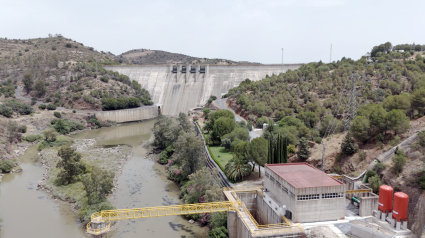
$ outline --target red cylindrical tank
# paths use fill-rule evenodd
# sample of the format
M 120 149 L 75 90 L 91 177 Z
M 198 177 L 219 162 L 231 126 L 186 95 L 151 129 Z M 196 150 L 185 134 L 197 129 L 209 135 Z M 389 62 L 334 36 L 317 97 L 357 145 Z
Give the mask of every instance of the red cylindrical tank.
M 408 199 L 409 199 L 408 195 L 402 192 L 396 192 L 394 195 L 394 199 L 393 214 L 393 218 L 397 218 L 397 221 L 401 221 L 402 220 L 406 221 L 407 220 L 408 210 Z
M 385 212 L 389 211 L 389 213 L 392 209 L 392 202 L 393 192 L 393 188 L 387 185 L 381 185 L 379 189 L 379 197 L 378 210 L 379 210 L 385 213 Z

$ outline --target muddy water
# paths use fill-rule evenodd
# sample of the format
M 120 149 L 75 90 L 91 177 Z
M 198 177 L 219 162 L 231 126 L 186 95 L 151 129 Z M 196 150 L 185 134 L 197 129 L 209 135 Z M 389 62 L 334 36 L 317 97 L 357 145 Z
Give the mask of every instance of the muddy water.
M 18 174 L 10 174 L 3 176 L 3 181 L 0 185 L 0 219 L 4 220 L 1 224 L 0 238 L 29 237 L 40 238 L 49 237 L 86 237 L 83 230 L 78 222 L 76 215 L 71 212 L 68 205 L 63 205 L 48 199 L 44 192 L 35 189 L 44 171 L 37 156 L 36 146 L 32 146 L 20 159 L 23 172 Z M 151 136 L 151 130 L 154 120 L 144 122 L 127 124 L 117 127 L 82 132 L 73 137 L 77 139 L 90 138 L 97 138 L 99 146 L 112 146 L 122 144 L 131 145 L 134 149 L 134 155 L 124 168 L 119 180 L 118 188 L 112 198 L 117 208 L 135 208 L 139 207 L 171 205 L 181 203 L 178 198 L 179 190 L 178 186 L 166 178 L 166 173 L 163 166 L 144 158 L 146 151 L 139 145 L 144 141 L 148 140 Z M 130 220 L 124 220 L 119 223 L 116 231 L 109 232 L 108 237 L 120 238 L 159 237 L 204 237 L 208 235 L 205 229 L 191 224 L 180 216 Z

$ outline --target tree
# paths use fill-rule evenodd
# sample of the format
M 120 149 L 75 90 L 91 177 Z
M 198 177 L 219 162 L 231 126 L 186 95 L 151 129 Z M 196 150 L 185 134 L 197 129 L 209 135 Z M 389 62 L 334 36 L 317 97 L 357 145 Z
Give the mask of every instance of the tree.
M 222 200 L 222 192 L 219 181 L 217 175 L 218 171 L 215 169 L 213 169 L 212 174 L 207 167 L 203 167 L 195 172 L 188 176 L 189 181 L 182 186 L 181 193 L 182 199 L 185 204 L 189 204 L 207 202 L 216 202 Z
M 418 110 L 419 113 L 422 114 L 425 112 L 425 87 L 418 89 L 414 90 L 414 91 L 411 97 L 412 104 L 412 108 L 415 110 Z
M 38 97 L 42 97 L 46 92 L 46 90 L 45 81 L 43 79 L 39 79 L 41 80 L 38 80 L 35 84 L 34 88 L 36 92 Z
M 179 124 L 180 129 L 184 132 L 188 132 L 193 128 L 193 124 L 190 122 L 189 121 L 186 116 L 185 113 L 180 112 L 178 117 L 177 120 Z
M 175 125 L 175 124 L 172 119 L 167 117 L 163 115 L 159 115 L 157 123 L 156 121 L 152 130 L 154 135 L 154 140 L 153 144 L 159 148 L 164 149 L 173 143 L 178 137 L 180 133 L 178 128 Z
M 23 81 L 24 85 L 24 88 L 28 94 L 32 89 L 34 82 L 31 75 L 30 74 L 26 74 L 25 76 L 24 74 L 24 77 L 22 81 Z
M 65 185 L 70 184 L 75 181 L 75 176 L 82 174 L 85 169 L 84 165 L 81 161 L 81 154 L 77 152 L 75 148 L 70 147 L 70 145 L 65 145 L 60 148 L 58 152 L 58 156 L 61 157 L 56 167 L 61 169 L 58 175 L 57 183 L 61 185 Z
M 229 118 L 225 117 L 221 117 L 216 120 L 215 121 L 213 129 L 213 135 L 216 137 L 221 138 L 222 136 L 231 132 L 235 129 L 236 125 L 234 119 Z
M 65 121 L 60 119 L 55 123 L 54 128 L 57 132 L 61 134 L 65 134 L 69 133 L 70 129 L 66 123 L 64 122 Z
M 208 108 L 205 108 L 204 107 L 203 112 L 205 119 L 208 119 L 209 113 L 212 111 Z
M 90 174 L 87 174 L 82 177 L 82 181 L 86 194 L 88 205 L 91 205 L 99 203 L 105 200 L 107 195 L 110 194 L 113 188 L 113 183 L 114 173 L 111 171 L 103 170 L 97 166 L 93 166 Z
M 398 110 L 394 109 L 389 112 L 388 112 L 386 117 L 387 125 L 388 129 L 393 130 L 394 130 L 395 134 L 396 136 L 397 134 L 398 133 L 402 133 L 406 131 L 408 129 L 410 129 L 409 118 L 404 114 L 402 110 Z
M 267 146 L 268 144 L 266 139 L 259 137 L 253 139 L 250 143 L 249 147 L 250 151 L 250 154 L 253 159 L 258 166 L 259 171 L 259 175 L 261 178 L 261 171 L 260 166 L 264 166 L 267 161 L 267 157 L 268 153 Z
M 314 128 L 316 124 L 319 120 L 319 119 L 318 115 L 314 112 L 302 112 L 298 114 L 297 118 L 304 122 L 305 125 L 310 128 Z
M 13 143 L 18 134 L 18 125 L 16 121 L 9 120 L 7 127 L 8 138 L 9 142 Z
M 188 175 L 193 173 L 200 168 L 203 164 L 204 149 L 203 144 L 203 140 L 192 133 L 184 133 L 173 143 L 173 147 L 175 148 L 174 152 L 172 156 L 172 159 L 175 163 L 180 164 L 186 174 Z
M 228 236 L 228 229 L 227 231 L 226 227 L 220 226 L 222 227 L 216 227 L 212 228 L 210 232 L 209 231 L 209 235 L 208 238 L 227 238 Z
M 377 106 L 373 107 L 372 111 L 369 116 L 370 124 L 371 129 L 376 133 L 378 133 L 386 130 L 386 125 L 387 127 L 386 120 L 386 115 L 387 113 L 384 108 L 380 105 L 375 105 Z
M 345 154 L 350 155 L 355 153 L 358 149 L 358 145 L 356 144 L 351 136 L 351 134 L 352 133 L 348 132 L 341 145 L 341 151 Z
M 404 153 L 404 151 L 400 150 L 397 146 L 396 153 L 392 158 L 393 162 L 393 168 L 394 172 L 398 173 L 401 172 L 401 171 L 406 163 L 406 157 Z
M 400 94 L 402 95 L 398 95 L 390 96 L 384 99 L 383 104 L 383 108 L 384 108 L 388 111 L 390 111 L 394 109 L 400 109 L 407 113 L 411 106 L 411 104 L 410 99 L 408 94 Z
M 232 156 L 234 157 L 226 164 L 225 169 L 226 175 L 231 179 L 235 181 L 241 180 L 244 177 L 250 174 L 251 172 L 251 167 L 247 162 L 247 161 L 243 159 L 236 156 Z
M 366 117 L 362 116 L 358 116 L 356 117 L 355 117 L 350 128 L 350 130 L 354 138 L 365 143 L 368 139 L 369 141 L 369 135 L 370 123 L 368 119 Z
M 380 175 L 375 175 L 371 177 L 369 177 L 368 182 L 369 182 L 372 189 L 374 193 L 379 194 L 379 188 L 382 184 L 381 180 L 379 176 Z
M 425 131 L 422 131 L 417 134 L 419 139 L 418 143 L 423 147 L 425 147 Z
M 47 142 L 52 142 L 56 141 L 56 136 L 57 138 L 58 133 L 56 133 L 55 129 L 51 128 L 49 129 L 48 129 L 44 131 L 43 130 L 44 140 Z
M 308 141 L 303 137 L 300 139 L 299 150 L 297 153 L 298 157 L 303 160 L 307 160 L 309 157 L 311 153 L 310 150 L 308 143 Z

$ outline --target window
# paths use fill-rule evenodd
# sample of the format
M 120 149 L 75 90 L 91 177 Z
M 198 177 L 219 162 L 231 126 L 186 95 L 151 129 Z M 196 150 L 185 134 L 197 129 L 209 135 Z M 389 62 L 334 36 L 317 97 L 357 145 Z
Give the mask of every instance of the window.
M 284 186 L 282 186 L 282 190 L 286 193 L 288 193 L 288 189 Z
M 291 192 L 289 192 L 290 196 L 295 199 L 295 195 Z
M 269 174 L 266 172 L 265 171 L 265 176 L 268 178 L 270 178 Z
M 322 194 L 322 198 L 336 198 L 343 197 L 343 193 L 324 193 L 326 194 Z
M 310 194 L 308 195 L 299 195 L 297 196 L 297 200 L 309 200 L 320 199 L 320 194 Z
M 280 182 L 276 180 L 276 183 L 280 188 L 281 186 Z
M 275 182 L 275 181 L 274 177 L 270 176 L 270 180 L 273 182 Z

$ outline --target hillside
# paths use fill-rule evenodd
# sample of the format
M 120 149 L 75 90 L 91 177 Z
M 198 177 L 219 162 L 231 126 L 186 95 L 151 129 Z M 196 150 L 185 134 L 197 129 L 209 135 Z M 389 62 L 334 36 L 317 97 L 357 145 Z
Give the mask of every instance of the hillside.
M 23 96 L 70 109 L 95 110 L 101 110 L 102 106 L 101 98 L 136 97 L 145 104 L 150 104 L 150 94 L 135 81 L 131 81 L 127 76 L 108 71 L 102 68 L 101 64 L 115 64 L 112 54 L 96 51 L 92 48 L 58 35 L 53 37 L 23 40 L 9 39 L 0 39 L 0 77 L 3 87 L 0 91 L 2 98 L 14 97 L 13 87 L 18 85 L 25 89 L 20 92 Z
M 253 83 L 248 79 L 237 87 L 230 90 L 226 96 L 228 105 L 241 116 L 258 127 L 262 127 L 264 123 L 272 124 L 277 123 L 275 127 L 264 131 L 263 137 L 276 143 L 276 134 L 283 134 L 291 144 L 300 146 L 300 141 L 304 138 L 309 140 L 310 154 L 302 154 L 305 158 L 295 155 L 290 158 L 291 162 L 305 161 L 317 167 L 321 167 L 322 147 L 322 139 L 326 140 L 325 171 L 356 177 L 362 172 L 379 156 L 417 132 L 420 139 L 398 149 L 380 164 L 370 169 L 368 182 L 376 193 L 380 184 L 389 184 L 397 191 L 403 191 L 409 195 L 409 228 L 419 236 L 425 233 L 425 221 L 423 204 L 425 197 L 425 156 L 425 133 L 418 133 L 425 126 L 425 52 L 420 51 L 424 48 L 411 45 L 393 46 L 388 42 L 372 49 L 372 58 L 368 60 L 364 57 L 358 60 L 344 58 L 336 62 L 326 64 L 322 62 L 309 63 L 296 70 L 272 76 Z M 350 127 L 347 134 L 347 120 L 351 120 Z
M 217 59 L 199 58 L 177 53 L 173 53 L 159 50 L 139 49 L 134 49 L 121 54 L 115 57 L 115 61 L 118 63 L 127 64 L 189 64 L 202 64 L 225 65 L 252 64 L 260 64 L 243 61 L 238 62 L 224 59 Z

